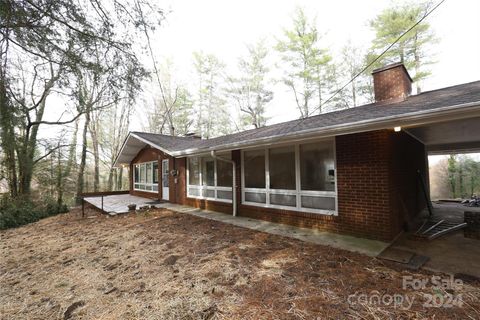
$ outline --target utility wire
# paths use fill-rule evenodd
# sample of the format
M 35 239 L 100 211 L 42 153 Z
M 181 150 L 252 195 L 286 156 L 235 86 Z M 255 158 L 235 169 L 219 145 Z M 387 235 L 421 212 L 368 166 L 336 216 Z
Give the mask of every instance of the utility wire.
M 425 13 L 423 17 L 420 19 L 407 30 L 404 32 L 392 43 L 381 53 L 371 62 L 345 84 L 327 99 L 324 103 L 313 110 L 312 113 L 316 112 L 320 108 L 325 105 L 329 102 L 338 94 L 342 91 L 358 77 L 362 74 L 375 63 L 384 55 L 400 40 L 408 33 L 421 23 L 433 12 L 441 5 L 447 0 L 442 0 L 429 11 Z M 303 118 L 297 123 L 287 132 L 283 136 L 290 132 L 304 121 L 304 120 L 308 118 Z

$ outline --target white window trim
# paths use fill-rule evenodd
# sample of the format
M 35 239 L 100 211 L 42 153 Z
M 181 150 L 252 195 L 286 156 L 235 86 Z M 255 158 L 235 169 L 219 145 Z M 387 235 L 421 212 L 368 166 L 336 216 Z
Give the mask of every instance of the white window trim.
M 191 185 L 189 182 L 189 158 L 199 158 L 199 181 L 203 183 L 202 170 L 202 162 L 201 160 L 202 156 L 197 156 L 193 157 L 187 157 L 186 162 L 187 171 L 186 169 L 187 191 L 186 189 L 187 198 L 191 198 L 205 200 L 221 202 L 228 203 L 232 203 L 231 199 L 218 198 L 217 191 L 232 191 L 232 187 L 217 186 L 217 159 L 211 158 L 214 162 L 214 186 L 198 185 Z M 214 197 L 210 197 L 198 196 L 189 194 L 189 189 L 195 189 L 199 191 L 199 194 L 203 194 L 203 190 L 214 190 Z M 232 195 L 233 198 L 233 192 Z
M 310 141 L 302 143 L 273 145 L 265 147 L 246 149 L 241 151 L 241 198 L 242 204 L 260 207 L 279 209 L 302 212 L 313 213 L 338 216 L 338 195 L 337 172 L 336 145 L 334 139 L 321 139 L 323 140 Z M 333 144 L 334 168 L 335 173 L 334 177 L 335 191 L 324 191 L 300 190 L 301 186 L 300 165 L 300 145 L 307 143 L 323 142 L 328 141 Z M 284 146 L 292 146 L 293 144 L 295 152 L 296 189 L 290 190 L 274 189 L 270 189 L 269 176 L 269 149 Z M 245 188 L 244 151 L 263 150 L 265 151 L 265 188 Z M 335 200 L 335 210 L 331 210 L 307 208 L 301 207 L 301 196 L 318 196 L 333 197 Z M 270 194 L 275 194 L 296 195 L 296 207 L 270 204 Z M 266 203 L 249 202 L 245 200 L 245 192 L 262 193 L 266 194 Z
M 157 186 L 157 189 L 158 189 L 160 180 L 160 175 L 158 174 L 157 176 L 158 180 L 157 184 L 153 182 L 153 177 L 154 173 L 153 166 L 154 162 L 158 164 L 158 161 L 154 160 L 156 161 L 150 161 L 138 163 L 133 164 L 133 190 L 138 191 L 158 194 L 159 190 L 154 191 L 152 187 Z M 135 179 L 135 168 L 136 166 L 140 167 L 142 165 L 145 165 L 145 173 L 147 171 L 146 166 L 148 163 L 152 163 L 152 183 L 144 183 L 136 182 Z M 134 187 L 137 185 L 142 185 L 146 187 L 149 186 L 152 188 L 152 190 L 141 189 Z M 139 175 L 140 173 L 140 168 L 139 169 Z M 158 167 L 157 165 L 157 169 L 158 171 Z

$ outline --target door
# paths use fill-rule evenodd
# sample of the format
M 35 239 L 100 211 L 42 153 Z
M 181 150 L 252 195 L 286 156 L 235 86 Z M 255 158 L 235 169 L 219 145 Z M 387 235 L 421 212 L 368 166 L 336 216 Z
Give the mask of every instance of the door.
M 163 161 L 162 159 L 162 199 L 165 200 L 169 200 L 169 161 L 168 159 L 164 159 Z

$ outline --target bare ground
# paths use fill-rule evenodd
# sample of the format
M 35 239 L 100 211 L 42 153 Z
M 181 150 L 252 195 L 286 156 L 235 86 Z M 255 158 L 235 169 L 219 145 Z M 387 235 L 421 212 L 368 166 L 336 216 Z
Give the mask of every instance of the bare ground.
M 276 319 L 480 319 L 480 283 L 466 283 L 460 288 L 438 292 L 428 286 L 423 290 L 402 289 L 402 276 L 412 276 L 417 279 L 428 279 L 432 273 L 414 273 L 389 266 L 376 259 L 345 251 L 254 231 L 167 210 L 158 210 L 142 214 L 132 214 L 111 218 L 89 210 L 89 218 L 82 219 L 77 209 L 67 214 L 52 217 L 24 227 L 0 232 L 0 318 L 6 319 Z M 350 294 L 370 294 L 375 290 L 380 295 L 407 295 L 415 300 L 409 311 L 392 304 L 353 300 L 353 305 L 347 302 Z M 426 308 L 424 293 L 447 293 L 461 296 L 463 305 L 446 308 Z

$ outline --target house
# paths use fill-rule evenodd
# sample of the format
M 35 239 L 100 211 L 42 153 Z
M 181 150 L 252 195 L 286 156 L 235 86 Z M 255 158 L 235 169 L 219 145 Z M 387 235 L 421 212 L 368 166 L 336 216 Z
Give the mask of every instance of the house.
M 480 81 L 445 88 L 411 96 L 412 80 L 403 64 L 397 63 L 373 71 L 375 103 L 311 117 L 303 120 L 295 120 L 210 139 L 201 139 L 195 136 L 178 137 L 132 131 L 126 139 L 115 162 L 115 166 L 130 166 L 130 193 L 138 196 L 163 199 L 170 202 L 264 220 L 382 240 L 391 240 L 414 221 L 415 217 L 427 205 L 420 175 L 428 183 L 428 154 L 480 150 Z

